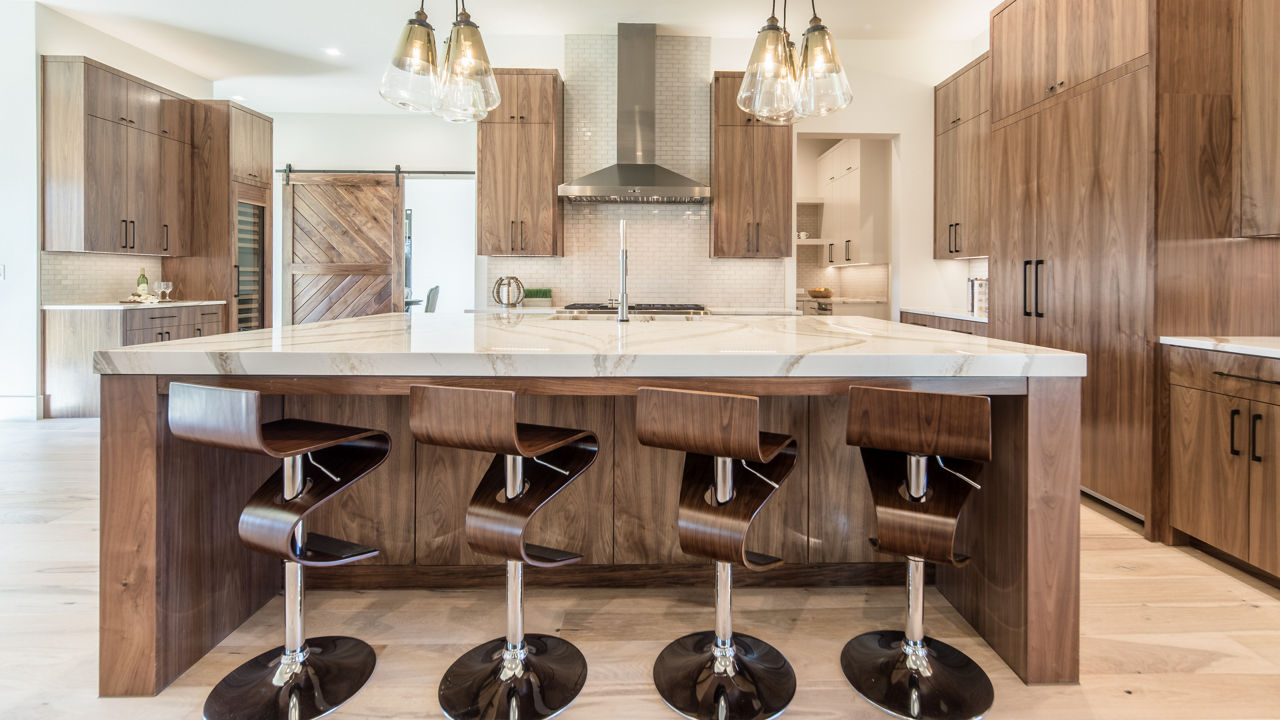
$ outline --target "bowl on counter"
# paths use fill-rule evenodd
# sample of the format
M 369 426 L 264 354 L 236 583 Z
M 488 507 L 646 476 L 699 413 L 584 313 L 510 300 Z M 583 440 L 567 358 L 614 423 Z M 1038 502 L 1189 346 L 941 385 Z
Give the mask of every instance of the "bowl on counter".
M 833 297 L 833 291 L 828 288 L 815 288 L 806 290 L 811 298 L 826 299 Z

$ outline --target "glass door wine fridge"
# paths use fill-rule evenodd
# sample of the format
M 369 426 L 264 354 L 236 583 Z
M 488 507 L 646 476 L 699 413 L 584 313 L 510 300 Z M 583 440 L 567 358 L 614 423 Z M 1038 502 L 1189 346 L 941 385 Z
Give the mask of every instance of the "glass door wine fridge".
M 268 245 L 266 241 L 269 215 L 265 202 L 254 196 L 258 193 L 237 193 L 235 205 L 235 246 L 234 250 L 232 318 L 235 331 L 243 331 L 264 328 L 266 311 L 265 300 L 267 296 L 265 283 L 269 281 L 266 272 Z

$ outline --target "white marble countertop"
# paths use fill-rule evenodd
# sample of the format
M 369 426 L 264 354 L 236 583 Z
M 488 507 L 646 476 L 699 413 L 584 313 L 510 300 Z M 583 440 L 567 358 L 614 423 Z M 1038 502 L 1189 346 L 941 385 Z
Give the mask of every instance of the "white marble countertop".
M 988 316 L 977 315 L 963 309 L 933 308 L 912 308 L 902 307 L 899 312 L 904 312 L 974 322 L 985 323 L 989 323 Z
M 70 304 L 50 305 L 42 305 L 41 310 L 121 310 L 144 309 L 156 309 L 172 307 L 202 306 L 213 305 L 226 305 L 226 300 L 209 300 L 207 301 L 175 301 L 155 303 L 125 303 L 121 302 L 111 303 Z
M 856 316 L 647 316 L 622 325 L 609 316 L 579 316 L 396 313 L 97 351 L 94 369 L 103 374 L 349 375 L 368 376 L 683 377 L 1077 377 L 1086 374 L 1085 355 Z
M 1172 336 L 1159 338 L 1162 344 L 1260 357 L 1280 359 L 1280 337 L 1244 337 L 1240 336 L 1224 337 L 1184 337 Z
M 800 315 L 800 311 L 793 309 L 774 307 L 707 307 L 706 310 L 713 315 Z M 521 306 L 513 308 L 503 308 L 495 306 L 487 306 L 482 308 L 475 308 L 464 310 L 470 314 L 522 314 L 545 315 L 574 311 L 565 311 L 562 306 L 548 307 L 529 307 Z M 632 311 L 631 315 L 641 314 Z
M 814 298 L 807 295 L 807 293 L 797 293 L 797 302 L 818 302 L 836 304 L 887 304 L 888 300 L 869 298 L 855 298 L 835 296 L 831 298 Z

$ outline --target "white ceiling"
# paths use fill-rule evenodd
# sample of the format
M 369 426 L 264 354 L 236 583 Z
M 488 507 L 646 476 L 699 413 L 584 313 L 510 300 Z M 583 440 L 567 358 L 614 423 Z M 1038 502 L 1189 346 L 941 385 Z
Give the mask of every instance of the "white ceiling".
M 309 86 L 305 96 L 328 95 L 335 111 L 360 112 L 383 110 L 367 96 L 344 108 L 346 88 L 368 87 L 381 73 L 404 21 L 418 8 L 412 0 L 225 0 L 209 3 L 177 2 L 170 0 L 44 0 L 46 6 L 215 82 L 218 96 L 245 95 L 249 103 L 269 112 L 293 109 L 323 112 L 324 103 L 296 109 L 291 85 Z M 660 33 L 731 38 L 752 38 L 769 13 L 769 3 L 756 0 L 473 0 L 467 5 L 494 53 L 502 37 L 614 34 L 617 22 L 657 22 Z M 819 0 L 816 6 L 823 20 L 841 40 L 898 39 L 968 42 L 987 29 L 989 11 L 999 0 Z M 426 10 L 442 41 L 454 9 L 448 0 L 426 0 Z M 794 2 L 787 21 L 795 35 L 808 23 L 809 2 Z M 342 50 L 338 58 L 325 54 L 326 47 Z

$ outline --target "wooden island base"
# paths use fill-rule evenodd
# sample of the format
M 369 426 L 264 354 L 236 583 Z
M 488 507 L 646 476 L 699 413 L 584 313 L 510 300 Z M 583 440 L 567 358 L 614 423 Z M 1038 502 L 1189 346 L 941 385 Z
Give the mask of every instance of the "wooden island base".
M 985 469 L 962 524 L 962 548 L 974 558 L 966 567 L 938 569 L 937 587 L 1026 683 L 1060 683 L 1078 680 L 1080 378 L 849 379 L 845 378 L 574 378 L 543 381 L 527 378 L 308 377 L 104 375 L 102 379 L 101 476 L 100 695 L 150 695 L 160 691 L 266 603 L 280 589 L 277 563 L 244 549 L 237 534 L 237 518 L 249 496 L 278 466 L 260 457 L 182 442 L 167 428 L 167 386 L 172 379 L 254 389 L 270 395 L 263 420 L 289 416 L 381 429 L 392 435 L 392 456 L 308 529 L 379 548 L 382 554 L 362 565 L 311 573 L 312 586 L 354 588 L 499 586 L 502 566 L 469 551 L 462 532 L 465 506 L 490 457 L 481 453 L 417 445 L 408 429 L 408 386 L 431 382 L 520 390 L 520 421 L 589 429 L 601 438 L 598 459 L 533 530 L 529 541 L 584 554 L 582 565 L 528 574 L 530 584 L 632 587 L 707 585 L 712 568 L 680 552 L 675 525 L 682 454 L 639 445 L 634 432 L 635 390 L 642 386 L 684 387 L 761 395 L 762 429 L 794 435 L 802 447 L 795 472 L 753 528 L 752 545 L 784 558 L 785 566 L 765 573 L 737 573 L 741 585 L 858 585 L 902 582 L 902 563 L 869 547 L 874 515 L 859 452 L 844 443 L 850 383 L 992 395 L 995 460 Z M 849 627 L 850 636 L 870 628 Z

